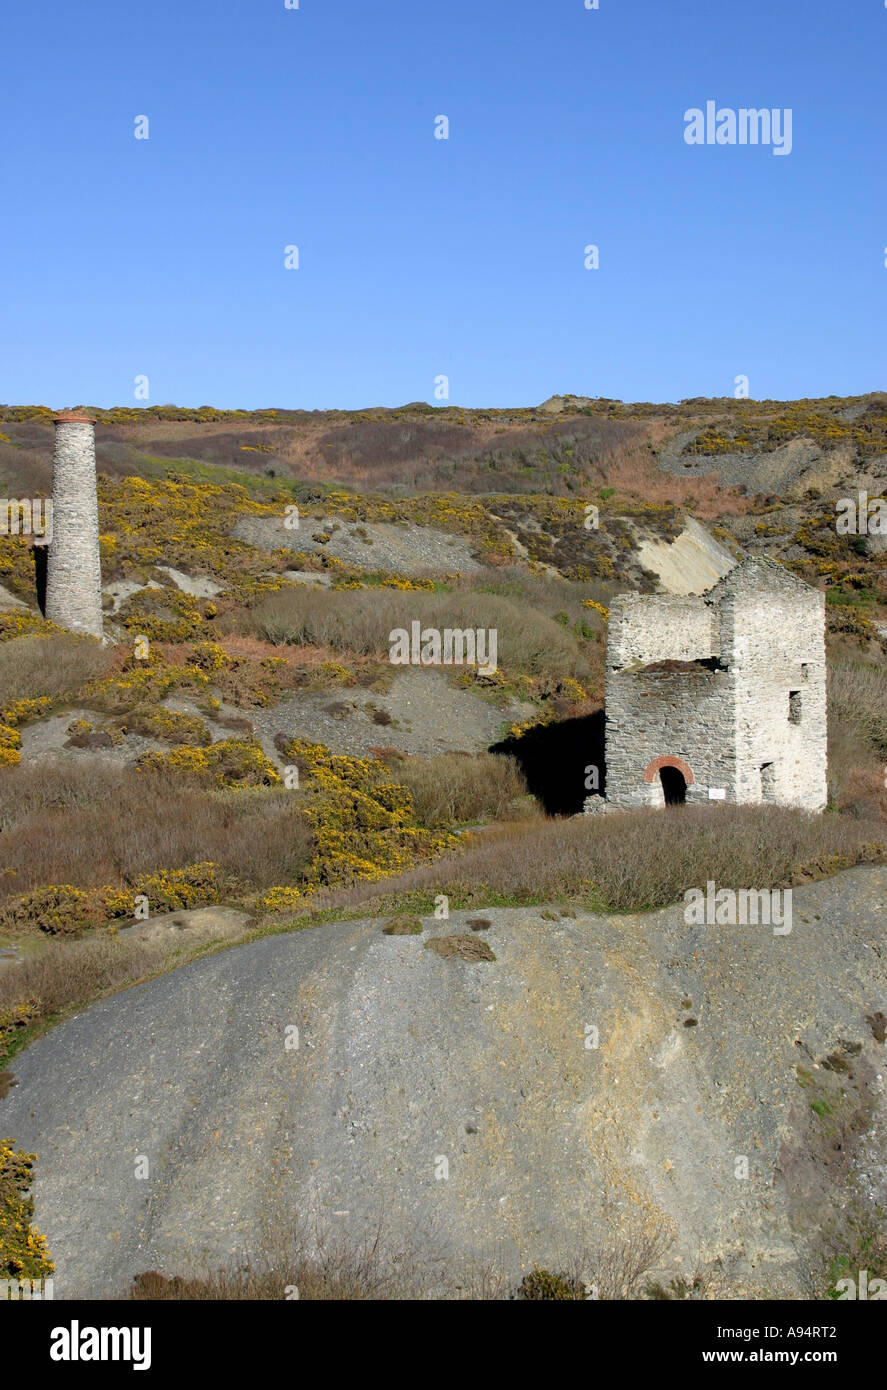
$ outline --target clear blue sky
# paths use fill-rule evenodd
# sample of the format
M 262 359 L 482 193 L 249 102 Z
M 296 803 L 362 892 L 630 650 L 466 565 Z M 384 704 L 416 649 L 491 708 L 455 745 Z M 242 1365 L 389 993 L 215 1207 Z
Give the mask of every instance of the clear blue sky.
M 753 398 L 858 393 L 887 386 L 887 7 L 877 0 L 600 0 L 597 12 L 577 0 L 301 0 L 297 11 L 278 0 L 86 0 L 78 4 L 11 4 L 3 16 L 0 402 L 133 405 L 136 375 L 150 378 L 150 404 L 348 408 L 434 398 L 435 377 L 448 375 L 452 405 L 533 405 L 555 391 L 655 401 L 732 393 L 736 374 L 748 375 Z M 683 112 L 710 99 L 722 107 L 792 108 L 792 154 L 779 157 L 768 146 L 687 146 Z M 584 247 L 600 246 L 600 269 L 584 269 Z M 434 117 L 449 117 L 450 140 L 434 139 Z M 299 245 L 300 269 L 284 269 L 286 245 Z M 149 116 L 150 139 L 133 138 L 137 115 Z

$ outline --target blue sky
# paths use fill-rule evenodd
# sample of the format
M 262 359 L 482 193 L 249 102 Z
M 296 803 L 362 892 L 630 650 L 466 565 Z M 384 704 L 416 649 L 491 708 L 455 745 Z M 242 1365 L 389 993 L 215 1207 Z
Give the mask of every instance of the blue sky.
M 0 402 L 134 405 L 135 377 L 148 377 L 150 404 L 344 409 L 434 399 L 436 377 L 448 376 L 451 405 L 533 405 L 555 391 L 653 401 L 732 393 L 741 373 L 755 398 L 855 394 L 885 387 L 887 303 L 887 9 L 881 0 L 600 0 L 596 11 L 577 0 L 305 0 L 293 11 L 279 0 L 86 0 L 77 6 L 14 5 L 4 15 L 2 269 L 0 305 Z M 767 146 L 690 146 L 684 142 L 684 111 L 713 99 L 721 107 L 792 108 L 792 153 L 779 157 Z M 299 246 L 299 270 L 284 268 L 285 246 Z M 584 268 L 587 244 L 599 246 L 599 270 Z M 449 117 L 450 139 L 434 139 L 436 116 Z M 149 140 L 133 138 L 138 115 L 149 117 Z

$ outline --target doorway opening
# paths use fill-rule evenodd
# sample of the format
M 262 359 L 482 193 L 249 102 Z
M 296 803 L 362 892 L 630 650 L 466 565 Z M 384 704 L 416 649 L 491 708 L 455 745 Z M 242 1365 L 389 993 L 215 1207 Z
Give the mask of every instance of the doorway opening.
M 664 766 L 660 769 L 659 774 L 666 806 L 676 806 L 685 804 L 686 800 L 687 784 L 685 777 L 679 769 L 672 766 Z

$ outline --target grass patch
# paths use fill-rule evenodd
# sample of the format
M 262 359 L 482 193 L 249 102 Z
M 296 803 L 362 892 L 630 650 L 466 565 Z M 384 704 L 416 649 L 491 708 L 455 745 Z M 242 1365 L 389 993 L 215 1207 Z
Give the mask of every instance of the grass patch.
M 828 875 L 861 862 L 885 862 L 887 839 L 881 825 L 848 818 L 817 816 L 787 808 L 727 806 L 684 807 L 674 813 L 650 810 L 499 826 L 465 837 L 461 849 L 385 884 L 385 899 L 403 906 L 408 894 L 413 905 L 430 903 L 439 892 L 448 895 L 452 906 L 534 905 L 569 900 L 590 910 L 633 911 L 659 908 L 680 901 L 688 888 L 704 888 L 709 879 L 723 886 L 768 888 L 782 887 Z M 358 884 L 348 892 L 320 902 L 323 907 L 368 904 L 374 890 Z
M 427 759 L 386 751 L 383 758 L 396 780 L 410 790 L 414 815 L 419 824 L 429 827 L 439 827 L 539 815 L 538 803 L 529 798 L 526 783 L 514 759 L 487 753 L 475 755 L 450 753 Z
M 4 722 L 3 713 L 18 703 L 40 700 L 57 701 L 72 695 L 88 681 L 99 679 L 108 671 L 113 659 L 111 652 L 94 639 L 66 633 L 43 636 L 25 636 L 0 643 L 0 722 Z
M 0 903 L 51 884 L 74 885 L 81 889 L 111 886 L 122 890 L 142 875 L 179 870 L 204 861 L 212 861 L 222 874 L 235 877 L 248 891 L 268 888 L 281 883 L 299 881 L 314 854 L 314 837 L 305 815 L 305 802 L 298 792 L 276 787 L 203 792 L 128 768 L 70 765 L 62 760 L 45 760 L 29 768 L 9 768 L 0 777 L 0 819 L 3 871 L 0 875 Z
M 600 662 L 593 657 L 584 638 L 545 615 L 503 595 L 468 589 L 448 593 L 347 590 L 308 591 L 291 588 L 267 595 L 243 615 L 242 624 L 252 634 L 276 644 L 310 644 L 359 654 L 388 658 L 391 631 L 400 627 L 409 631 L 413 620 L 435 629 L 484 629 L 497 631 L 498 664 L 504 672 L 524 678 L 526 694 L 531 695 L 538 683 L 556 684 L 568 678 L 578 681 L 600 679 Z
M 403 915 L 390 919 L 382 929 L 384 934 L 393 936 L 418 935 L 422 933 L 423 929 L 421 922 L 418 918 L 406 915 Z

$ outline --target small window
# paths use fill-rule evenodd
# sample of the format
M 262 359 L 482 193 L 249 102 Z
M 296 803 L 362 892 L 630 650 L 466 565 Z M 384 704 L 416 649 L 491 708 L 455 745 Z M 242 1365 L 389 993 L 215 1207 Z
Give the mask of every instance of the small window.
M 789 711 L 788 718 L 790 723 L 795 724 L 801 724 L 802 699 L 800 691 L 789 691 Z

